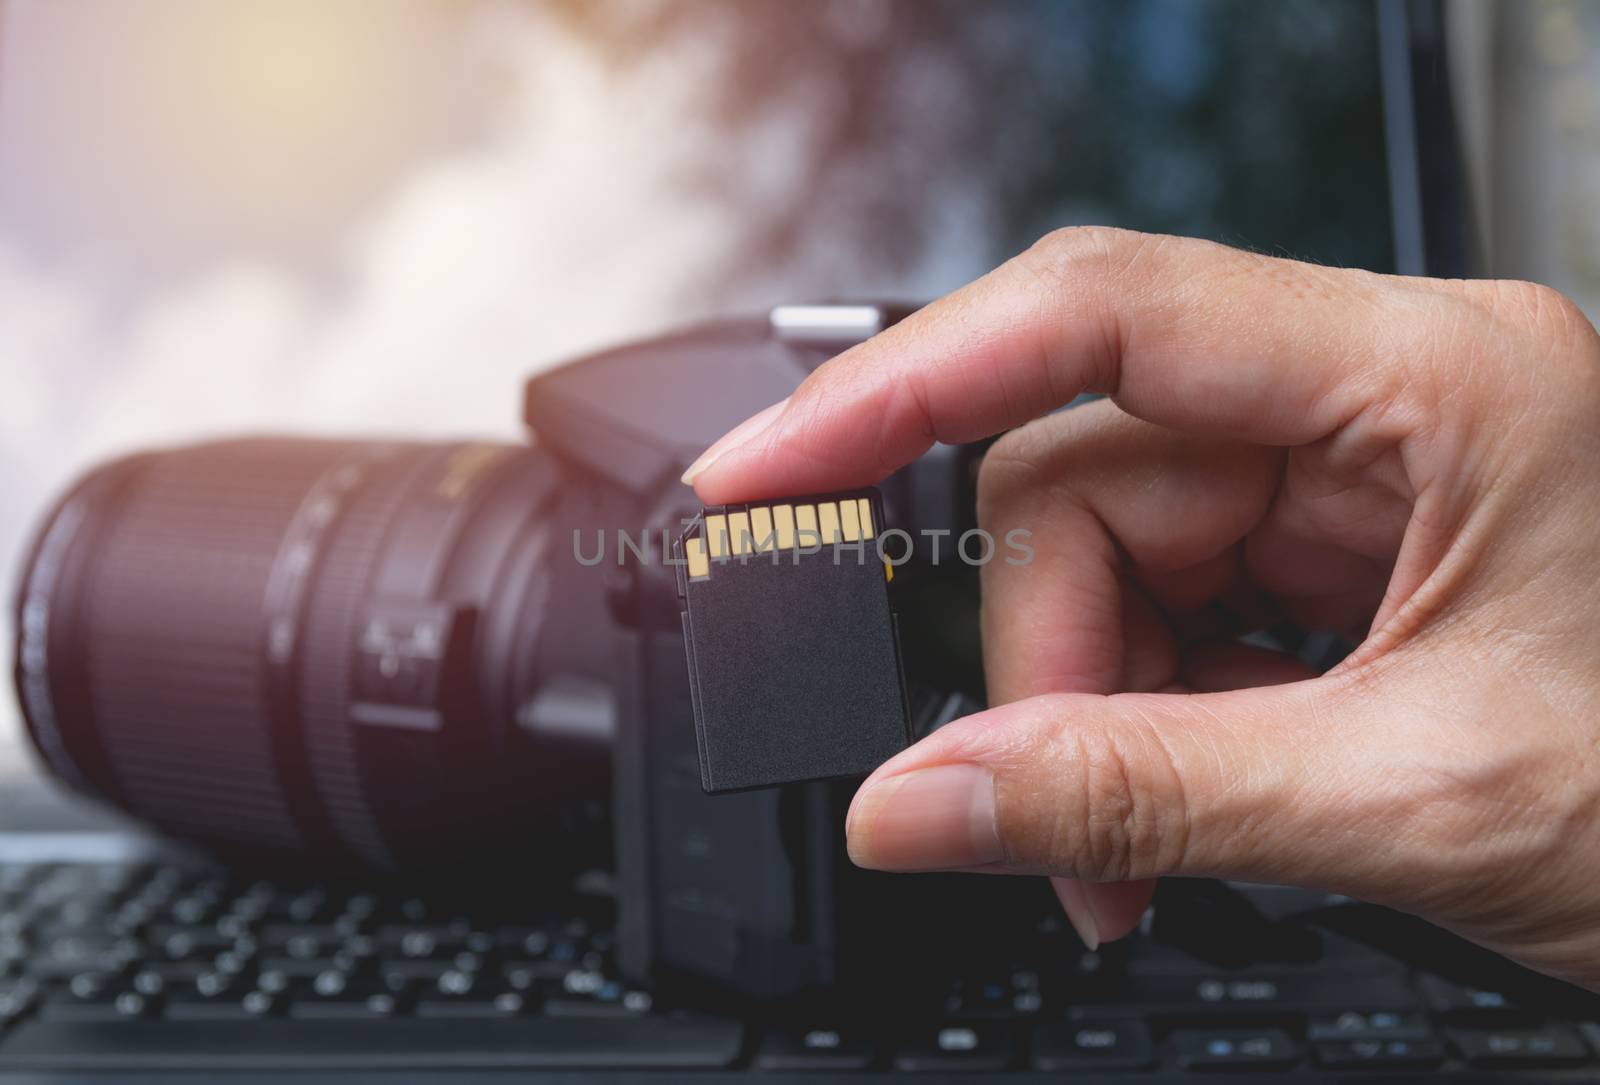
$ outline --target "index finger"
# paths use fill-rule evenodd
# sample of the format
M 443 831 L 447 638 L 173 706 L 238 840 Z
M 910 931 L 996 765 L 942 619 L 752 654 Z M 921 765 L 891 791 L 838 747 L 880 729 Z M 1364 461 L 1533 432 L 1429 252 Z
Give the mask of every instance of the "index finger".
M 1159 425 L 1280 445 L 1298 445 L 1322 439 L 1406 383 L 1394 360 L 1427 349 L 1429 336 L 1413 302 L 1437 296 L 1428 282 L 1322 267 L 1250 253 L 1207 242 L 1096 228 L 1059 230 L 1001 267 L 821 366 L 787 400 L 732 431 L 684 474 L 707 503 L 722 503 L 786 493 L 818 492 L 871 484 L 918 457 L 934 443 L 974 441 L 1024 423 L 1088 391 L 1107 392 L 1126 412 Z

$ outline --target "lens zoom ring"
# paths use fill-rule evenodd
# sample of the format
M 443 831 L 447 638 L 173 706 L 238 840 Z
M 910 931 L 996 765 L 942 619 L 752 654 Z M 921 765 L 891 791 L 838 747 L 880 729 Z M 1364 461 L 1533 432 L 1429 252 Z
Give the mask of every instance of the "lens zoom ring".
M 213 810 L 229 810 L 229 837 L 276 848 L 302 844 L 278 780 L 262 686 L 262 600 L 281 536 L 308 486 L 327 467 L 331 444 L 243 441 L 210 446 L 205 454 L 156 458 L 135 482 L 106 537 L 85 602 L 88 693 L 95 723 L 121 790 L 133 812 L 166 826 L 193 830 L 214 822 Z

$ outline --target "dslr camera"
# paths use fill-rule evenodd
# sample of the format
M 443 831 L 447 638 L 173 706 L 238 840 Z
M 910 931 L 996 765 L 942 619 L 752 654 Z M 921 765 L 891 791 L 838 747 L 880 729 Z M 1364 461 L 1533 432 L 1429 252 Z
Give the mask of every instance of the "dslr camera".
M 781 306 L 764 319 L 723 321 L 571 361 L 526 382 L 527 444 L 245 438 L 132 455 L 89 472 L 51 510 L 24 564 L 17 603 L 15 680 L 29 735 L 49 770 L 77 789 L 230 860 L 356 871 L 474 872 L 490 888 L 526 885 L 555 894 L 586 870 L 615 902 L 617 961 L 630 978 L 652 986 L 786 1000 L 850 985 L 861 992 L 959 927 L 966 950 L 983 956 L 1007 926 L 961 915 L 1004 908 L 1007 893 L 1042 891 L 1033 879 L 897 879 L 853 869 L 844 854 L 842 824 L 853 782 L 810 783 L 712 798 L 701 791 L 674 570 L 659 558 L 698 504 L 678 477 L 691 458 L 734 423 L 790 393 L 818 364 L 904 315 L 888 305 Z M 894 590 L 915 733 L 981 706 L 974 569 L 916 559 L 896 571 Z M 959 535 L 974 525 L 975 446 L 939 446 L 882 484 L 887 522 L 908 532 Z

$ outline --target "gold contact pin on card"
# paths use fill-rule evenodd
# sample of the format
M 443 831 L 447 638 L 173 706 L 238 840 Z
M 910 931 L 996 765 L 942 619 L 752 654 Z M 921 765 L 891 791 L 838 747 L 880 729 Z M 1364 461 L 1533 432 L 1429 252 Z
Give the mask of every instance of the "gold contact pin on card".
M 731 539 L 731 552 L 736 556 L 750 553 L 754 550 L 749 513 L 744 512 L 735 512 L 728 515 L 727 519 L 728 529 Z
M 757 553 L 771 551 L 774 547 L 774 530 L 772 510 L 769 506 L 756 506 L 749 510 L 750 531 L 753 537 L 754 549 Z
M 691 579 L 700 579 L 708 577 L 710 572 L 704 541 L 701 537 L 695 536 L 686 540 L 685 549 L 688 572 Z
M 861 538 L 866 539 L 874 538 L 874 532 L 870 500 L 866 498 L 861 498 L 857 500 L 859 522 L 861 529 Z
M 831 502 L 823 502 L 818 507 L 818 518 L 821 541 L 825 544 L 833 544 L 839 541 L 840 528 L 838 504 Z
M 729 552 L 727 526 L 727 518 L 722 515 L 712 515 L 705 518 L 705 533 L 710 559 L 718 559 L 726 557 Z
M 818 548 L 821 541 L 818 529 L 817 508 L 812 505 L 802 505 L 795 508 L 795 517 L 797 544 L 802 550 Z
M 859 522 L 858 505 L 853 501 L 841 501 L 839 505 L 840 529 L 844 542 L 856 542 L 862 539 Z
M 795 511 L 792 505 L 778 505 L 771 509 L 774 527 L 776 548 L 780 550 L 792 550 L 795 545 Z

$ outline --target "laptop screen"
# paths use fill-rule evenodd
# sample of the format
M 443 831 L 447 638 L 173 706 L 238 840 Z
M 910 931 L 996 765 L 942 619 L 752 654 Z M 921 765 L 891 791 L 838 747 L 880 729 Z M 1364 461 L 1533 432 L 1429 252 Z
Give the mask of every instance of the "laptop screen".
M 1195 235 L 1324 262 L 1388 268 L 1390 228 L 1374 12 L 1364 4 L 1045 0 L 837 0 L 821 4 L 712 2 L 501 3 L 152 0 L 94 6 L 0 0 L 0 556 L 9 582 L 28 532 L 70 477 L 113 453 L 239 431 L 517 438 L 520 380 L 563 356 L 699 319 L 804 299 L 927 299 L 975 277 L 1057 225 L 1101 223 Z M 0 713 L 4 750 L 20 750 L 9 694 Z

